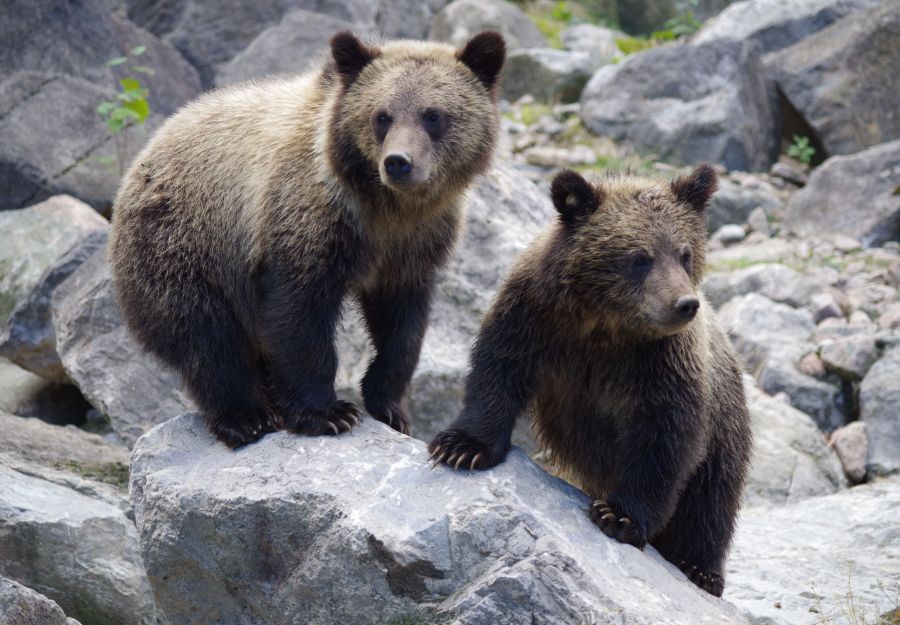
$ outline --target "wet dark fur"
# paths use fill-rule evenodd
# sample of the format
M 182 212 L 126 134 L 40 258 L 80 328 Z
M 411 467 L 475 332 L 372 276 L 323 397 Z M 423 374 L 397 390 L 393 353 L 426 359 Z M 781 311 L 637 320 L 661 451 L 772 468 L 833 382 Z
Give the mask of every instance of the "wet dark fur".
M 486 469 L 505 459 L 516 417 L 527 410 L 533 413 L 537 432 L 565 476 L 596 499 L 589 512 L 604 533 L 642 549 L 648 541 L 703 589 L 720 597 L 724 586 L 723 567 L 733 532 L 751 448 L 749 420 L 738 363 L 708 304 L 701 299 L 697 316 L 682 326 L 669 324 L 663 303 L 699 290 L 704 262 L 706 205 L 717 183 L 712 168 L 703 167 L 667 186 L 628 176 L 602 179 L 590 184 L 573 172 L 562 172 L 553 183 L 553 199 L 561 217 L 521 257 L 484 321 L 473 352 L 462 413 L 448 429 L 438 434 L 429 447 L 437 459 L 458 467 Z M 647 249 L 655 260 L 648 274 L 634 251 Z
M 376 353 L 362 381 L 362 394 L 369 413 L 405 433 L 410 427 L 401 403 L 416 364 L 426 327 L 436 271 L 448 260 L 462 221 L 462 194 L 472 177 L 487 167 L 497 135 L 496 83 L 504 52 L 501 36 L 483 32 L 461 50 L 426 42 L 392 42 L 378 48 L 366 46 L 347 32 L 333 37 L 331 58 L 311 74 L 250 83 L 205 95 L 168 121 L 141 154 L 126 176 L 116 202 L 111 243 L 115 289 L 129 327 L 143 346 L 180 372 L 214 435 L 233 448 L 283 426 L 297 433 L 326 434 L 349 430 L 357 421 L 358 408 L 336 398 L 333 385 L 336 371 L 335 330 L 344 298 L 351 296 L 359 301 Z M 372 118 L 379 107 L 396 114 L 421 167 L 414 194 L 388 185 L 379 171 L 382 142 L 373 136 Z M 425 115 L 417 107 L 435 102 L 448 110 L 449 138 L 431 140 L 418 126 Z

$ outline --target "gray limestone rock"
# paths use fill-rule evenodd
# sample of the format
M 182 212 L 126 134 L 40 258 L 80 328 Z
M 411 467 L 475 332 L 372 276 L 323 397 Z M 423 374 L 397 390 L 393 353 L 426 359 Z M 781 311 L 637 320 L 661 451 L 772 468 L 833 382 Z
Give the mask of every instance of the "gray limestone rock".
M 900 347 L 894 347 L 885 354 L 869 371 L 860 386 L 860 418 L 865 423 L 868 442 L 867 469 L 877 475 L 893 473 L 900 471 L 900 374 Z
M 735 541 L 726 571 L 725 599 L 738 607 L 757 625 L 793 625 L 852 624 L 848 612 L 848 598 L 851 591 L 857 614 L 874 623 L 879 615 L 896 608 L 897 555 L 900 550 L 900 534 L 897 530 L 897 520 L 900 516 L 900 482 L 884 480 L 786 506 L 760 506 L 745 508 L 739 518 Z
M 588 52 L 561 50 L 549 48 L 527 48 L 512 51 L 507 57 L 503 75 L 503 96 L 510 100 L 515 100 L 525 95 L 531 95 L 538 99 L 547 101 L 576 102 L 585 84 L 592 75 L 592 62 Z
M 120 507 L 80 492 L 65 485 L 44 479 L 7 461 L 6 456 L 0 456 L 0 575 L 13 579 L 54 600 L 71 616 L 91 625 L 156 625 L 156 610 L 151 590 L 142 566 L 135 527 Z
M 794 408 L 788 403 L 750 387 L 747 394 L 754 437 L 754 445 L 750 471 L 744 497 L 748 504 L 772 503 L 781 504 L 793 503 L 802 499 L 833 493 L 846 486 L 840 462 L 834 450 L 829 448 L 815 422 L 806 414 Z
M 717 309 L 736 296 L 757 293 L 773 301 L 796 307 L 806 305 L 817 289 L 817 285 L 792 268 L 780 263 L 760 263 L 740 270 L 727 272 L 723 271 L 711 272 L 706 276 L 703 285 L 704 294 Z
M 417 615 L 426 622 L 450 622 L 460 624 L 605 622 L 610 618 L 631 625 L 746 623 L 730 606 L 701 592 L 649 547 L 643 553 L 605 537 L 587 518 L 588 498 L 540 469 L 518 450 L 489 472 L 454 472 L 446 466 L 430 470 L 424 443 L 398 434 L 371 418 L 341 437 L 297 437 L 280 431 L 234 453 L 212 438 L 197 415 L 184 415 L 160 425 L 139 440 L 133 452 L 131 492 L 145 563 L 160 607 L 173 622 L 272 625 L 300 623 L 378 625 Z
M 812 237 L 836 233 L 852 236 L 867 246 L 880 245 L 887 241 L 900 239 L 900 196 L 895 192 L 900 185 L 900 139 L 870 148 L 849 156 L 837 156 L 830 158 L 814 170 L 807 185 L 791 197 L 786 206 L 784 227 L 789 232 L 802 237 Z
M 900 116 L 897 112 L 897 78 L 900 74 L 900 4 L 893 0 L 885 0 L 870 10 L 855 12 L 796 44 L 766 59 L 767 70 L 778 85 L 779 91 L 810 126 L 827 155 L 852 154 L 872 146 L 900 139 Z
M 0 622 L 10 625 L 80 625 L 76 620 L 67 617 L 57 603 L 34 591 L 12 580 L 0 576 Z
M 830 439 L 830 445 L 836 452 L 843 466 L 845 474 L 853 484 L 858 484 L 864 480 L 866 475 L 866 463 L 868 451 L 868 443 L 866 432 L 865 422 L 855 421 L 833 432 Z
M 743 42 L 714 42 L 700 46 L 690 46 L 677 43 L 658 47 L 628 56 L 621 63 L 600 68 L 587 84 L 581 96 L 581 119 L 592 133 L 627 143 L 663 158 L 689 164 L 705 161 L 724 164 L 730 170 L 768 170 L 778 152 L 777 121 L 774 112 L 774 90 L 764 75 L 757 46 Z
M 546 47 L 548 41 L 537 27 L 518 6 L 505 0 L 455 0 L 442 9 L 434 16 L 428 38 L 432 40 L 444 41 L 461 46 L 473 36 L 482 31 L 489 30 L 497 31 L 504 37 L 508 50 Z
M 848 14 L 875 6 L 881 0 L 792 0 L 788 3 L 781 0 L 744 0 L 731 4 L 714 19 L 709 21 L 694 38 L 694 42 L 699 44 L 719 40 L 750 40 L 758 42 L 764 51 L 768 52 L 787 47 L 830 25 Z

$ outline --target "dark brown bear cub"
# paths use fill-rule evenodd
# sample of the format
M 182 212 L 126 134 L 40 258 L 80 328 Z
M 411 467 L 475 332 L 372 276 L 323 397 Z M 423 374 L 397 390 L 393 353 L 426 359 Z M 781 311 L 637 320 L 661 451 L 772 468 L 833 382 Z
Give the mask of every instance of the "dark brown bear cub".
M 129 327 L 143 346 L 179 371 L 216 437 L 234 448 L 280 426 L 305 434 L 336 434 L 357 424 L 358 408 L 335 397 L 335 330 L 345 298 L 354 297 L 361 307 L 376 353 L 361 383 L 366 411 L 404 433 L 410 428 L 401 403 L 419 355 L 436 273 L 451 253 L 463 217 L 463 192 L 475 175 L 487 169 L 498 133 L 497 81 L 506 54 L 503 39 L 497 33 L 482 33 L 458 50 L 443 44 L 402 41 L 376 47 L 365 45 L 348 32 L 333 37 L 330 57 L 309 74 L 256 81 L 204 95 L 169 119 L 140 154 L 124 180 L 115 203 L 111 245 L 115 289 Z
M 718 183 L 713 168 L 702 166 L 666 186 L 635 176 L 610 177 L 589 182 L 571 170 L 558 174 L 552 185 L 552 199 L 560 217 L 522 255 L 485 319 L 472 354 L 463 411 L 450 428 L 436 435 L 429 448 L 437 460 L 461 468 L 490 468 L 506 457 L 515 418 L 526 409 L 533 413 L 541 442 L 550 449 L 564 476 L 595 498 L 589 515 L 605 534 L 642 549 L 649 542 L 699 586 L 718 597 L 723 591 L 723 566 L 730 544 L 751 448 L 749 421 L 739 365 L 707 302 L 699 295 L 706 239 L 705 208 Z

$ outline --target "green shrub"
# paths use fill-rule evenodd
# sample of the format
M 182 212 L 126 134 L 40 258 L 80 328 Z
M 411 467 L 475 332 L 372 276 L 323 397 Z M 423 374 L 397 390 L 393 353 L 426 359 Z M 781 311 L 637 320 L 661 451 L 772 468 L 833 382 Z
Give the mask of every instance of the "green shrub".
M 793 138 L 793 142 L 788 148 L 787 155 L 806 165 L 810 164 L 812 157 L 816 151 L 810 144 L 809 138 L 805 136 L 799 136 L 795 135 Z

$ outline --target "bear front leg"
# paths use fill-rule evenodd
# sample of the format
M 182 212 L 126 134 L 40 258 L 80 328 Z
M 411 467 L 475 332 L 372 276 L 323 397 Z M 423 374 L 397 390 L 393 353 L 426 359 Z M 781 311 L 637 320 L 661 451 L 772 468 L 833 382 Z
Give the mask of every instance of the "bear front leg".
M 366 409 L 372 416 L 404 434 L 410 434 L 410 422 L 401 404 L 418 360 L 423 338 L 427 327 L 433 283 L 429 282 L 395 288 L 383 288 L 360 294 L 360 300 L 364 315 L 376 352 L 362 381 L 362 392 Z
M 457 469 L 489 469 L 504 460 L 511 446 L 511 437 L 516 419 L 523 411 L 533 395 L 541 357 L 546 351 L 537 337 L 542 335 L 536 319 L 531 318 L 527 306 L 510 300 L 509 293 L 501 293 L 495 306 L 484 321 L 470 359 L 470 372 L 466 379 L 463 411 L 449 428 L 437 434 L 428 447 L 435 464 L 446 463 Z
M 347 271 L 338 260 L 326 257 L 300 266 L 290 263 L 273 263 L 265 272 L 263 282 L 264 297 L 262 305 L 262 334 L 268 359 L 270 401 L 287 429 L 295 433 L 312 435 L 337 434 L 348 431 L 359 422 L 360 411 L 353 403 L 336 399 L 334 381 L 338 363 L 335 346 L 335 327 L 340 317 L 342 300 L 346 291 Z
M 622 472 L 619 482 L 606 499 L 594 501 L 589 511 L 592 519 L 603 532 L 619 541 L 643 549 L 650 538 L 656 534 L 673 515 L 679 497 L 691 469 L 690 460 L 696 440 L 694 423 L 690 416 L 668 410 L 655 410 L 655 417 L 648 414 L 634 416 L 631 430 L 621 444 L 632 455 Z

